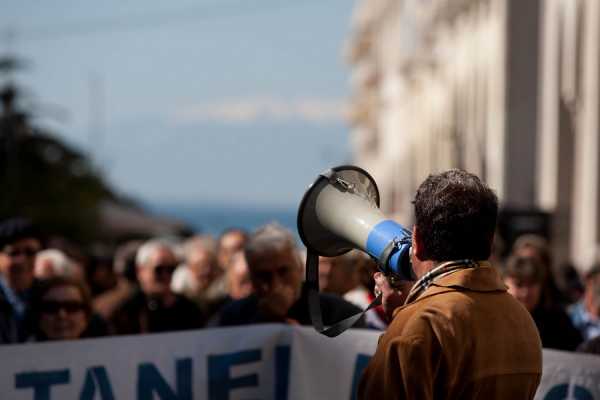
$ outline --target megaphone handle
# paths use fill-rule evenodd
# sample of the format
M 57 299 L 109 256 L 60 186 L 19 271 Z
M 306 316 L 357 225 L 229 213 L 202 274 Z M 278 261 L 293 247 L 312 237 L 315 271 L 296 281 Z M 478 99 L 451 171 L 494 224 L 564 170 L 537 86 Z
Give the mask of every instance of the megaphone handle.
M 333 337 L 337 336 L 354 325 L 358 321 L 362 318 L 367 311 L 381 304 L 381 294 L 377 296 L 371 304 L 364 310 L 340 321 L 327 328 L 324 327 L 322 316 L 319 292 L 318 269 L 318 255 L 308 250 L 307 254 L 306 269 L 306 282 L 308 290 L 308 297 L 309 309 L 312 323 L 316 331 L 329 337 Z

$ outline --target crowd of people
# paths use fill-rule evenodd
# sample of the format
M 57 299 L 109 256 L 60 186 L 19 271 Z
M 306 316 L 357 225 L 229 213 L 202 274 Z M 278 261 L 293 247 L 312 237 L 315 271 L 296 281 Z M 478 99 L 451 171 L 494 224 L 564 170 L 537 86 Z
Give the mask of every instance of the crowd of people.
M 161 238 L 123 243 L 110 254 L 86 256 L 84 251 L 63 240 L 43 238 L 34 224 L 23 218 L 11 218 L 0 223 L 0 343 L 5 344 L 172 331 L 272 322 L 307 325 L 311 324 L 306 288 L 303 282 L 304 270 L 303 254 L 292 232 L 275 223 L 265 225 L 251 233 L 238 228 L 225 230 L 217 239 L 207 234 L 183 239 Z M 507 257 L 493 257 L 492 264 L 499 269 L 510 294 L 520 301 L 533 318 L 545 348 L 600 354 L 600 264 L 593 267 L 581 278 L 572 268 L 557 281 L 550 247 L 542 237 L 526 234 L 516 241 Z M 338 257 L 320 257 L 319 280 L 324 323 L 329 324 L 363 310 L 375 299 L 373 273 L 377 271 L 374 261 L 362 252 L 355 250 Z M 389 322 L 379 306 L 368 311 L 356 327 L 384 330 Z

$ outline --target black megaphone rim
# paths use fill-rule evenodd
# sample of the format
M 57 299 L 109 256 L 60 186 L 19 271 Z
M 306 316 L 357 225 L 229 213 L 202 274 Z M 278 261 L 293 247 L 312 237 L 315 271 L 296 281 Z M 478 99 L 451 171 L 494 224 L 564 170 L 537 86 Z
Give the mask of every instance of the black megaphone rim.
M 302 241 L 308 250 L 319 255 L 319 252 L 311 246 L 304 233 L 301 222 L 304 216 L 305 204 L 310 198 L 318 182 L 323 179 L 327 179 L 322 173 L 308 187 L 303 196 L 298 209 L 297 222 L 297 230 Z M 348 170 L 353 170 L 365 175 L 371 183 L 375 191 L 376 196 L 375 201 L 378 208 L 380 207 L 380 195 L 378 187 L 373 177 L 364 169 L 354 165 L 342 165 L 330 168 L 324 172 L 331 171 L 338 172 Z M 347 250 L 335 255 L 340 255 L 348 252 L 350 250 Z

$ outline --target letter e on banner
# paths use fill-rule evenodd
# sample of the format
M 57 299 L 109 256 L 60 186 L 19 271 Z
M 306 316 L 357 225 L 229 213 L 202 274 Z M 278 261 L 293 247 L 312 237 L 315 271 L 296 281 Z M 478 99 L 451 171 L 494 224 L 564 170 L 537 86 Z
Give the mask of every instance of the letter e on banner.
M 261 351 L 257 349 L 255 350 L 249 350 L 220 355 L 212 355 L 208 357 L 208 368 L 209 400 L 228 400 L 230 391 L 237 388 L 258 386 L 258 374 L 247 374 L 233 379 L 230 375 L 230 368 L 235 365 L 251 363 L 256 362 L 261 360 Z

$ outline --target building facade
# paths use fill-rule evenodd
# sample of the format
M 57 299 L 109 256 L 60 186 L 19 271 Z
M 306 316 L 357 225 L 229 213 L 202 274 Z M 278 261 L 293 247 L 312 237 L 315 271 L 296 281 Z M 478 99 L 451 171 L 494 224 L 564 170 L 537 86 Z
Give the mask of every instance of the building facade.
M 357 3 L 347 53 L 352 69 L 353 96 L 349 118 L 353 127 L 352 137 L 356 163 L 371 172 L 380 186 L 383 210 L 409 225 L 412 218 L 411 201 L 417 186 L 428 174 L 454 167 L 463 168 L 480 176 L 496 190 L 504 209 L 543 211 L 552 216 L 549 235 L 558 263 L 571 261 L 581 270 L 587 270 L 596 259 L 600 241 L 599 184 L 599 141 L 600 3 L 594 0 L 362 0 Z

